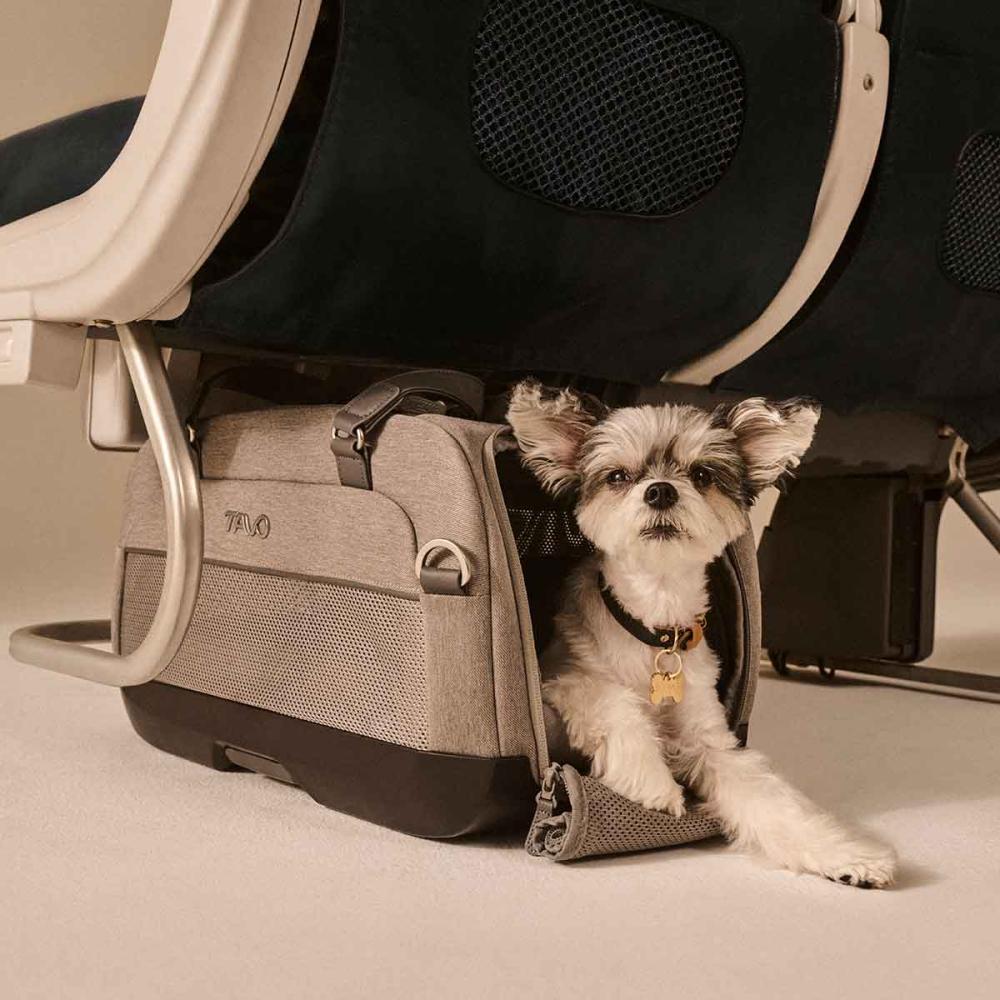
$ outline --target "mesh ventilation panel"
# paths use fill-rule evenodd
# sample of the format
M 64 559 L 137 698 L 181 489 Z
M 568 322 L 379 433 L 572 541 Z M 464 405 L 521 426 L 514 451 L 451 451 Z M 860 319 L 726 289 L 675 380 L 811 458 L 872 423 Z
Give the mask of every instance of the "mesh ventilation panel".
M 492 0 L 476 38 L 471 95 L 473 134 L 486 167 L 505 183 L 570 207 L 643 215 L 662 215 L 678 212 L 700 199 L 719 181 L 735 154 L 744 120 L 744 82 L 736 54 L 729 44 L 707 26 L 635 0 Z
M 592 552 L 592 546 L 580 531 L 572 511 L 551 509 L 508 508 L 508 515 L 516 542 L 519 558 L 558 557 L 582 557 Z
M 267 574 L 206 561 L 193 621 L 176 657 L 157 680 L 199 692 L 316 723 L 418 749 L 428 748 L 424 627 L 419 601 L 309 578 Z M 139 645 L 151 625 L 162 587 L 165 558 L 157 553 L 130 552 L 126 556 L 121 628 L 121 651 L 127 654 Z
M 722 832 L 718 821 L 703 811 L 696 799 L 686 794 L 687 813 L 679 818 L 648 809 L 618 794 L 596 779 L 580 773 L 570 765 L 554 765 L 546 775 L 543 787 L 551 787 L 552 798 L 547 806 L 542 797 L 525 845 L 531 855 L 566 861 L 592 856 L 626 853 L 675 846 L 717 836 Z
M 973 289 L 1000 293 L 1000 134 L 983 133 L 973 138 L 965 147 L 956 168 L 955 190 L 945 223 L 941 251 L 941 265 L 949 276 L 960 284 Z
M 699 811 L 694 801 L 688 800 L 688 812 L 678 819 L 663 813 L 648 810 L 614 792 L 598 780 L 584 775 L 582 781 L 587 796 L 587 829 L 577 851 L 580 856 L 633 852 L 683 844 L 719 835 L 721 831 L 719 824 L 714 818 Z

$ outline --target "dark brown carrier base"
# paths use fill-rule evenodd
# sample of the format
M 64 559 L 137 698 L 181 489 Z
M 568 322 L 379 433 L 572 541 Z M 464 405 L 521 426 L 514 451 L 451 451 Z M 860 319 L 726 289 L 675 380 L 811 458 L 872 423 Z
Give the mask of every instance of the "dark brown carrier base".
M 529 824 L 537 788 L 526 757 L 483 758 L 419 751 L 156 682 L 123 689 L 124 704 L 135 730 L 144 740 L 164 751 L 221 770 L 253 770 L 296 783 L 320 804 L 412 835 L 431 838 L 452 838 L 475 832 Z

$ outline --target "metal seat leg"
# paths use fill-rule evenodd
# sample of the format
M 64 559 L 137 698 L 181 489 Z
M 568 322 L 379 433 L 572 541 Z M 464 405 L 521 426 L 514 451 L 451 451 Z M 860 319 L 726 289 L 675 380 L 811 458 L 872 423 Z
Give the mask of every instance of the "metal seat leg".
M 109 640 L 110 621 L 51 623 L 21 628 L 10 637 L 10 652 L 15 660 L 69 675 L 115 686 L 143 684 L 161 674 L 176 653 L 190 624 L 200 584 L 203 550 L 203 519 L 199 479 L 195 459 L 172 398 L 161 354 L 147 325 L 131 324 L 118 327 L 118 334 L 160 475 L 166 515 L 167 552 L 164 582 L 160 602 L 149 632 L 139 647 L 125 657 L 84 644 Z

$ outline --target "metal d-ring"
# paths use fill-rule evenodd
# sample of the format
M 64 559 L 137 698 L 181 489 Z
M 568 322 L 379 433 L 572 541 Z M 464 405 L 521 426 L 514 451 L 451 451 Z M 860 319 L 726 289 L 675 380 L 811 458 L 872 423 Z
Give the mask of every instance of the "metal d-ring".
M 467 557 L 461 548 L 455 543 L 447 539 L 437 538 L 429 541 L 422 546 L 416 556 L 415 565 L 415 572 L 419 580 L 426 563 L 427 557 L 436 550 L 443 549 L 454 555 L 459 564 L 459 585 L 464 588 L 471 578 L 471 571 Z

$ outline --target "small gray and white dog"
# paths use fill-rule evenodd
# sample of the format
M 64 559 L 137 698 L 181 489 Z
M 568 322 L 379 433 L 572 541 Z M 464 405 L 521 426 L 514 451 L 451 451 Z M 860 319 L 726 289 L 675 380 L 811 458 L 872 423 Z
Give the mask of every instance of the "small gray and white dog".
M 673 684 L 675 658 L 654 662 L 651 647 L 626 628 L 605 597 L 608 592 L 629 620 L 651 631 L 676 629 L 690 639 L 708 609 L 707 567 L 745 528 L 745 512 L 760 492 L 796 466 L 811 442 L 819 416 L 818 408 L 801 400 L 772 404 L 758 398 L 708 412 L 694 407 L 673 405 L 629 407 L 598 415 L 571 391 L 549 392 L 530 379 L 515 387 L 507 414 L 527 466 L 551 494 L 574 497 L 578 525 L 597 551 L 572 571 L 556 623 L 556 637 L 542 659 L 544 698 L 563 718 L 571 745 L 592 760 L 592 774 L 617 792 L 645 806 L 680 817 L 685 809 L 682 780 L 704 801 L 735 845 L 775 865 L 865 887 L 886 887 L 894 880 L 895 854 L 889 847 L 848 829 L 775 774 L 761 753 L 739 748 L 716 692 L 719 664 L 707 643 L 698 643 L 683 654 L 681 696 L 655 704 L 653 678 Z

